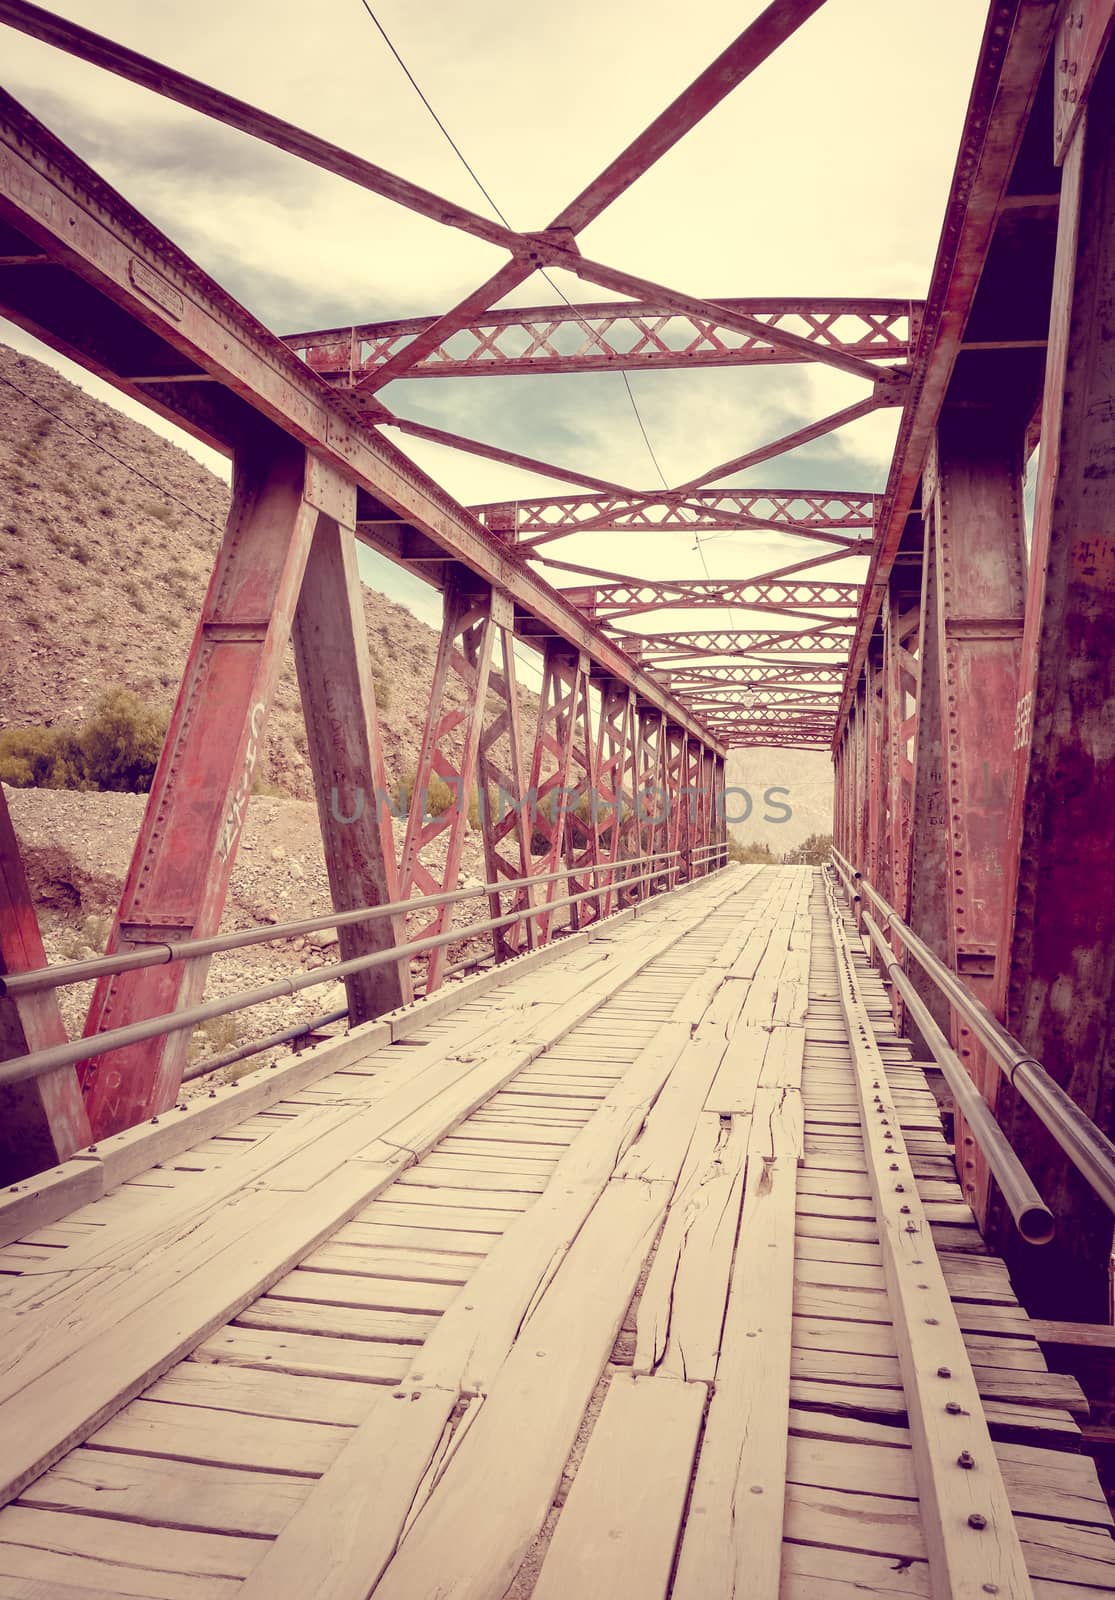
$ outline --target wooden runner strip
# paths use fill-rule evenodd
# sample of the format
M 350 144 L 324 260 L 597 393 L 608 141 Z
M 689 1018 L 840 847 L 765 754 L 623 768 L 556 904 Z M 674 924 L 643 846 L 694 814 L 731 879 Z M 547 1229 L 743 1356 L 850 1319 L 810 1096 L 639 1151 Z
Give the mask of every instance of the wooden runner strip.
M 828 887 L 830 925 L 835 948 L 838 991 L 848 1032 L 889 1298 L 906 1401 L 932 1591 L 939 1600 L 974 1600 L 994 1591 L 1021 1600 L 1032 1594 L 1029 1574 L 973 1371 L 920 1199 L 835 896 Z
M 780 1580 L 783 1501 L 785 1497 L 796 1169 L 801 1147 L 800 1092 L 792 1087 L 761 1087 L 758 1092 L 750 1131 L 743 1207 L 720 1358 L 672 1593 L 675 1600 L 707 1600 L 712 1594 L 727 1600 L 777 1600 Z
M 613 1377 L 533 1592 L 533 1600 L 616 1600 L 621 1595 L 638 1596 L 640 1600 L 665 1600 L 697 1446 L 706 1395 L 705 1384 L 619 1374 Z

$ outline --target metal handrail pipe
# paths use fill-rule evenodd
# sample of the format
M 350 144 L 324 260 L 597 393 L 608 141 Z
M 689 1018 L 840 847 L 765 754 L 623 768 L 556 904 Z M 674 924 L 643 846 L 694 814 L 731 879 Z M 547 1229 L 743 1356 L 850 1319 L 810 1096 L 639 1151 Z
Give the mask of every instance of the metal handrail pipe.
M 840 859 L 837 859 L 837 853 L 833 851 L 833 866 L 850 901 L 854 906 L 860 903 L 861 897 L 854 881 L 845 870 Z
M 1108 1209 L 1115 1215 L 1115 1144 L 1095 1125 L 1035 1057 L 1028 1053 L 995 1016 L 967 988 L 956 974 L 924 943 L 860 873 L 860 889 L 887 921 L 893 934 L 969 1026 L 1011 1084 Z
M 306 1021 L 247 1042 L 243 1045 L 217 1056 L 204 1058 L 183 1070 L 181 1082 L 186 1083 L 214 1073 L 272 1048 L 295 1042 L 300 1038 L 348 1018 L 349 1012 L 346 1006 L 316 1016 Z
M 182 960 L 209 956 L 333 928 L 340 928 L 453 904 L 470 898 L 554 882 L 559 879 L 608 871 L 619 873 L 632 866 L 680 855 L 680 851 L 660 852 L 600 865 L 562 869 L 558 871 L 375 905 L 291 922 L 228 932 L 198 939 L 154 943 L 120 953 L 9 974 L 0 979 L 0 995 L 19 996 Z M 593 892 L 602 895 L 618 885 L 598 886 Z
M 202 1022 L 275 999 L 291 997 L 302 990 L 339 980 L 355 973 L 428 952 L 521 921 L 551 916 L 553 912 L 599 895 L 601 891 L 595 888 L 570 896 L 437 935 L 298 974 L 220 999 L 205 1001 L 181 1011 L 144 1020 L 0 1062 L 0 1086 L 32 1079 L 63 1067 L 161 1035 L 188 1030 Z M 623 887 L 655 877 L 657 873 L 653 870 L 625 880 Z
M 885 935 L 871 914 L 864 911 L 861 921 L 879 952 L 886 975 L 902 997 L 906 1007 L 943 1074 L 956 1105 L 984 1157 L 1020 1233 L 1027 1242 L 1038 1246 L 1049 1242 L 1055 1233 L 1055 1221 L 990 1109 L 893 952 Z
M 853 881 L 859 881 L 862 875 L 845 856 L 840 853 L 834 846 L 830 846 L 830 852 L 835 862 L 839 864 Z

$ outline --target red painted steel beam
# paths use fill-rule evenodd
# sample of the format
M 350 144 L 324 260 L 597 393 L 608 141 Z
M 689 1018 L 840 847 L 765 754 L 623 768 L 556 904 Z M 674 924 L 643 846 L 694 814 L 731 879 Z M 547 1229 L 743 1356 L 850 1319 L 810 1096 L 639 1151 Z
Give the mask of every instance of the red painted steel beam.
M 408 181 L 371 162 L 279 118 L 25 0 L 0 0 L 0 22 L 21 32 L 339 176 L 434 221 L 454 227 L 490 243 L 518 250 L 527 247 L 529 238 Z
M 533 545 L 546 538 L 586 531 L 646 531 L 717 532 L 726 528 L 761 529 L 819 539 L 846 537 L 849 548 L 861 548 L 868 542 L 854 536 L 859 529 L 870 534 L 881 496 L 809 489 L 798 491 L 736 487 L 691 492 L 653 491 L 638 495 L 597 494 L 495 502 L 469 508 L 491 530 Z
M 289 642 L 292 622 L 319 515 L 304 496 L 306 452 L 279 434 L 261 440 L 255 454 L 237 457 L 228 520 L 155 776 L 110 938 L 108 954 L 126 946 L 207 937 L 218 930 L 274 692 Z M 175 1102 L 190 1036 L 179 1032 L 109 1052 L 84 1064 L 81 1077 L 93 1131 L 98 1138 L 130 1126 Z M 90 1006 L 86 1033 L 97 1034 L 200 1002 L 209 960 L 196 958 L 112 976 L 98 982 Z
M 1088 1116 L 1110 1135 L 1115 1126 L 1115 1037 L 1112 1030 L 1112 978 L 1115 959 L 1115 866 L 1111 822 L 1115 809 L 1115 746 L 1111 737 L 1115 693 L 1115 461 L 1112 450 L 1115 382 L 1115 52 L 1110 45 L 1065 155 L 1041 437 L 1042 443 L 1030 555 L 1015 732 L 1014 778 L 1002 897 L 1004 954 L 996 979 L 1001 1012 L 1010 1029 Z M 1109 1321 L 1112 1216 L 1013 1092 L 1003 1085 L 996 1115 L 1059 1221 L 1057 1239 L 1042 1252 L 1040 1267 L 1015 1246 L 1001 1212 L 993 1217 L 992 1238 L 1004 1246 L 1021 1293 L 1038 1313 L 1089 1321 Z M 1078 0 L 1064 11 L 1066 20 L 1104 12 L 1106 2 Z M 1057 61 L 1068 57 L 1061 37 Z
M 870 396 L 778 439 L 725 462 L 678 486 L 682 490 L 688 491 L 712 483 L 735 472 L 747 470 L 861 419 L 879 409 L 902 403 L 902 391 L 891 384 L 879 384 Z
M 6 314 L 35 336 L 227 455 L 260 413 L 316 453 L 443 551 L 510 596 L 520 611 L 544 628 L 588 652 L 600 672 L 613 675 L 699 737 L 708 735 L 646 672 L 389 442 L 349 414 L 346 400 L 316 378 L 296 356 L 9 96 L 0 93 L 0 218 L 52 257 L 50 294 L 21 298 L 22 273 L 0 277 L 0 299 Z M 211 382 L 146 386 L 136 373 L 137 347 L 145 370 L 199 372 Z
M 819 647 L 840 651 L 846 641 L 844 635 L 852 628 L 850 623 L 837 620 L 798 630 L 709 629 L 658 633 L 642 636 L 623 634 L 619 636 L 639 640 L 650 650 L 659 648 L 696 655 L 719 654 L 745 654 L 757 648 L 768 648 L 776 651 L 805 650 L 811 648 L 814 640 Z
M 510 374 L 768 365 L 800 361 L 803 354 L 760 336 L 723 330 L 714 317 L 718 305 L 778 328 L 782 325 L 810 343 L 843 351 L 870 361 L 906 361 L 912 356 L 921 307 L 909 300 L 754 297 L 711 296 L 712 318 L 681 314 L 661 305 L 618 301 L 488 310 L 399 375 L 408 378 L 489 376 Z M 373 374 L 438 323 L 435 317 L 413 317 L 284 336 L 286 343 L 324 379 L 340 387 L 352 387 L 365 375 Z
M 1051 0 L 992 0 L 909 384 L 852 652 L 837 733 L 848 715 L 910 509 L 915 504 L 918 486 L 936 422 L 953 374 L 1017 154 L 1036 95 L 1059 9 Z
M 393 427 L 404 434 L 538 474 L 579 484 L 611 494 L 625 495 L 629 492 L 605 480 L 519 453 L 506 450 L 460 434 L 401 418 L 392 414 L 381 419 L 381 425 Z
M 941 729 L 947 782 L 943 785 L 946 839 L 947 961 L 982 1002 L 991 1005 L 1001 912 L 1003 873 L 1014 744 L 1025 567 L 1021 420 L 1000 412 L 946 406 L 922 481 L 925 512 L 932 520 Z M 999 1074 L 967 1026 L 955 1018 L 952 1031 L 954 1046 L 989 1106 L 995 1106 Z M 964 1129 L 958 1128 L 957 1167 L 967 1197 L 981 1223 L 986 1215 L 988 1173 Z M 880 882 L 878 861 L 869 861 L 868 874 L 872 883 Z
M 0 1181 L 9 1186 L 65 1159 L 91 1140 L 90 1128 L 74 1067 L 65 1067 L 45 1076 L 0 1088 Z M 31 970 L 46 965 L 46 956 L 18 842 L 3 790 L 0 786 L 0 975 Z M 43 991 L 17 999 L 0 996 L 0 1059 L 7 1060 L 68 1041 L 55 991 Z
M 666 674 L 674 692 L 704 685 L 738 685 L 744 687 L 794 683 L 825 685 L 840 688 L 843 678 L 843 667 L 837 664 L 831 666 L 798 664 L 789 662 L 767 665 L 727 665 L 698 668 L 687 666 L 657 669 Z
M 725 608 L 736 606 L 791 616 L 818 615 L 818 608 L 837 608 L 853 611 L 859 600 L 861 586 L 854 583 L 767 582 L 748 579 L 695 580 L 625 579 L 562 591 L 569 598 L 596 619 L 611 620 L 668 608 Z

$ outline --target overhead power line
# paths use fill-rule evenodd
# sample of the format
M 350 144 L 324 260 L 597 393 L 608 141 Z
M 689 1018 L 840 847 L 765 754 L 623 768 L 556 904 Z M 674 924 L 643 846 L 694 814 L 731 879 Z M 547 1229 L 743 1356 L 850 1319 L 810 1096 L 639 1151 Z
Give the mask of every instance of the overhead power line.
M 361 4 L 389 50 L 433 120 L 498 219 L 509 229 L 514 228 L 486 187 L 424 92 L 377 16 L 368 0 L 361 0 Z M 644 443 L 664 488 L 670 487 L 658 460 L 636 400 L 628 374 L 622 371 L 621 376 Z M 539 269 L 541 275 L 563 302 L 576 314 L 578 309 L 544 269 Z M 593 333 L 588 324 L 578 314 L 578 319 L 587 332 Z

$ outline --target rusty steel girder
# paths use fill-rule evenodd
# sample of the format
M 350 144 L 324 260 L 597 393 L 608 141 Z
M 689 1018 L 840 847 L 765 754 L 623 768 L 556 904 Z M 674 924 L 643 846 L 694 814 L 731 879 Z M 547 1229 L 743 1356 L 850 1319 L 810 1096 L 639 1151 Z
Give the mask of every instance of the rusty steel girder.
M 487 528 L 503 537 L 533 546 L 580 531 L 639 531 L 720 532 L 738 530 L 767 530 L 841 544 L 854 551 L 866 550 L 870 540 L 855 536 L 858 530 L 872 531 L 879 496 L 822 490 L 782 491 L 738 487 L 715 490 L 697 490 L 687 494 L 669 491 L 634 494 L 606 493 L 490 503 L 469 508 Z
M 785 687 L 800 685 L 826 686 L 838 691 L 842 683 L 843 669 L 839 664 L 825 665 L 808 664 L 804 662 L 788 661 L 768 664 L 655 667 L 669 682 L 673 693 L 687 693 L 702 686 L 719 687 L 737 686 L 742 688 Z
M 785 655 L 817 658 L 821 655 L 832 655 L 842 659 L 850 638 L 849 623 L 841 621 L 803 630 L 699 630 L 676 633 L 659 633 L 643 636 L 617 630 L 615 637 L 643 662 L 655 669 L 668 661 L 727 656 L 749 658 L 760 652 L 778 657 Z
M 854 583 L 784 582 L 767 580 L 631 579 L 560 590 L 562 594 L 593 620 L 608 621 L 669 608 L 739 608 L 807 618 L 822 611 L 839 610 L 853 615 L 863 586 Z
M 90 1125 L 73 1065 L 32 1080 L 0 1089 L 0 1180 L 10 1185 L 68 1158 L 91 1139 Z M 0 785 L 0 976 L 43 966 L 47 963 L 40 928 L 4 792 Z M 68 1036 L 55 992 L 47 990 L 17 998 L 0 995 L 0 1059 L 7 1059 L 66 1042 Z
M 707 318 L 657 305 L 620 303 L 565 304 L 487 311 L 411 363 L 401 375 L 409 378 L 479 376 L 527 373 L 779 364 L 807 359 L 802 349 L 791 350 L 756 333 L 723 329 L 714 318 L 716 305 L 739 312 L 775 329 L 787 329 L 809 344 L 843 350 L 869 360 L 907 361 L 912 353 L 920 320 L 920 305 L 909 300 L 732 298 L 709 297 L 714 311 Z M 318 374 L 339 388 L 354 387 L 406 350 L 416 337 L 436 328 L 436 317 L 414 317 L 284 336 L 286 343 Z

